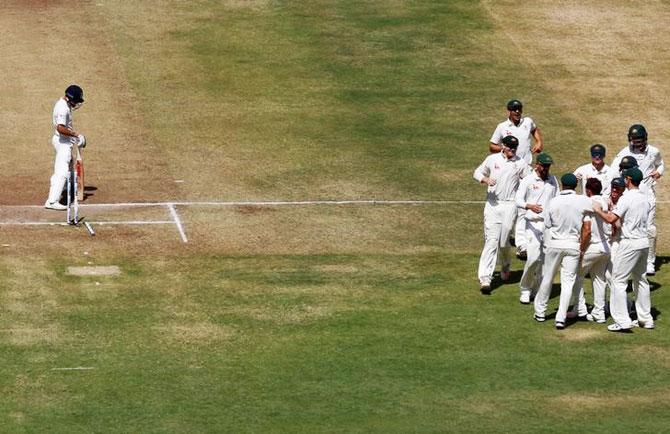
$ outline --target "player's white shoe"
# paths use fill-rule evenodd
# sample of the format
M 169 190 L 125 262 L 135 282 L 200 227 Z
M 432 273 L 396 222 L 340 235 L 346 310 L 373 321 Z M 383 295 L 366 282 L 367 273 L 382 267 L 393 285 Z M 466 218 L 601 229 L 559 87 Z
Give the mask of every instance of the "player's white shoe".
M 655 267 L 654 264 L 648 264 L 646 270 L 646 275 L 651 276 L 655 275 L 656 273 Z
M 606 322 L 606 320 L 604 316 L 598 316 L 590 313 L 586 315 L 586 320 L 590 322 L 595 322 L 599 324 L 602 324 Z
M 62 211 L 67 209 L 67 206 L 63 205 L 58 202 L 50 202 L 46 201 L 44 206 L 47 209 L 57 210 Z
M 531 295 L 531 291 L 529 290 L 522 290 L 520 294 L 520 296 L 519 300 L 521 304 L 530 304 Z
M 612 332 L 620 332 L 627 333 L 632 332 L 631 327 L 626 328 L 617 323 L 614 323 L 607 326 L 607 329 Z
M 653 321 L 643 322 L 637 320 L 633 320 L 632 323 L 633 327 L 638 327 L 646 329 L 654 329 L 655 325 Z

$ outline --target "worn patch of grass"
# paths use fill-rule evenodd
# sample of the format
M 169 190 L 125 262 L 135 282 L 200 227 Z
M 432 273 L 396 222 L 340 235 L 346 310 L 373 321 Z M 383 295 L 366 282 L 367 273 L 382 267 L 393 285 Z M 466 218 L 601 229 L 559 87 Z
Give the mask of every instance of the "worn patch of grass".
M 483 8 L 468 2 L 359 2 L 273 2 L 245 9 L 222 2 L 191 3 L 166 2 L 172 7 L 156 8 L 153 2 L 104 8 L 106 18 L 114 23 L 117 42 L 129 64 L 130 79 L 142 97 L 141 105 L 153 120 L 155 138 L 170 157 L 172 172 L 187 179 L 180 189 L 193 198 L 267 199 L 342 198 L 479 198 L 483 194 L 471 178 L 472 171 L 486 153 L 488 137 L 503 116 L 504 103 L 513 95 L 526 101 L 530 110 L 552 102 L 552 96 L 533 72 L 510 60 L 516 50 L 493 31 L 495 23 Z M 551 126 L 567 122 L 559 110 L 549 119 L 535 119 L 547 126 L 551 143 Z M 146 57 L 162 59 L 158 64 L 145 68 Z M 446 174 L 457 175 L 457 181 L 447 182 Z M 571 132 L 572 140 L 580 140 L 579 132 Z
M 112 431 L 219 430 L 294 432 L 319 431 L 376 431 L 439 430 L 458 420 L 460 431 L 495 430 L 529 432 L 541 425 L 534 415 L 567 431 L 585 426 L 585 420 L 565 420 L 563 413 L 554 409 L 573 397 L 582 397 L 583 404 L 571 403 L 585 415 L 596 415 L 603 429 L 632 427 L 631 415 L 607 395 L 638 397 L 642 389 L 649 400 L 664 393 L 663 375 L 668 359 L 649 349 L 669 344 L 663 330 L 639 331 L 630 336 L 607 333 L 603 326 L 580 322 L 559 333 L 550 325 L 532 322 L 530 309 L 517 304 L 517 285 L 503 285 L 490 297 L 481 297 L 468 270 L 475 266 L 476 256 L 446 254 L 376 255 L 189 256 L 164 260 L 109 258 L 124 270 L 121 276 L 69 276 L 64 273 L 67 261 L 55 259 L 31 268 L 36 273 L 44 272 L 58 277 L 46 284 L 57 300 L 39 319 L 23 319 L 23 326 L 58 328 L 61 339 L 29 346 L 15 342 L 4 332 L 0 340 L 4 356 L 0 386 L 6 398 L 2 402 L 4 426 L 31 430 L 46 426 Z M 634 412 L 643 419 L 662 423 L 669 409 L 662 399 L 653 399 L 654 406 L 639 405 Z M 94 367 L 87 371 L 52 371 L 53 367 Z M 636 375 L 611 375 L 628 369 L 634 362 Z M 586 333 L 593 335 L 588 341 L 566 337 Z M 661 306 L 668 297 L 656 293 L 655 305 Z M 3 328 L 20 316 L 3 317 Z

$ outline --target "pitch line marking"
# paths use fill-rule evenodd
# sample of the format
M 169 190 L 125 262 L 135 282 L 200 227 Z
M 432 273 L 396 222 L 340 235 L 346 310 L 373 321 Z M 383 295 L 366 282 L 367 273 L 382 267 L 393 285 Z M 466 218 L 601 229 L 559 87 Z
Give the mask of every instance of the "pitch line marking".
M 174 220 L 167 220 L 165 221 L 90 221 L 89 224 L 102 225 L 170 225 L 174 224 Z M 0 226 L 71 226 L 70 224 L 63 222 L 49 222 L 29 221 L 27 222 L 0 222 Z
M 466 204 L 484 204 L 486 201 L 478 200 L 381 200 L 372 199 L 368 200 L 330 200 L 276 201 L 184 201 L 162 202 L 131 202 L 121 203 L 81 204 L 79 206 L 85 208 L 124 207 L 163 207 L 172 205 L 177 206 L 294 206 L 317 205 L 433 205 Z M 7 205 L 0 208 L 43 208 L 43 205 Z
M 55 371 L 76 371 L 91 370 L 96 369 L 93 367 L 65 367 L 61 368 L 53 368 L 50 370 Z
M 179 232 L 181 238 L 184 243 L 188 243 L 188 241 L 182 225 L 181 220 L 176 210 L 175 205 L 176 204 L 170 203 L 167 205 L 171 215 L 172 215 L 175 225 L 176 225 Z
M 484 200 L 382 200 L 371 199 L 367 200 L 316 200 L 294 201 L 189 201 L 167 202 L 139 202 L 88 204 L 80 204 L 79 206 L 85 208 L 126 207 L 150 207 L 183 206 L 295 206 L 318 205 L 471 205 L 482 205 L 487 202 Z M 5 205 L 0 208 L 38 208 L 42 209 L 43 205 Z M 657 200 L 656 203 L 661 204 L 669 204 L 670 200 Z

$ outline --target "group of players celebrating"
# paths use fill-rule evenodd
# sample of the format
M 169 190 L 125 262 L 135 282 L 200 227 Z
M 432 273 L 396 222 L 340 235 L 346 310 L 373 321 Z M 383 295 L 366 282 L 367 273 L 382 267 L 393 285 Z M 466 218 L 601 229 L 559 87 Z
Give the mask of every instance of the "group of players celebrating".
M 554 159 L 544 151 L 542 134 L 531 118 L 523 116 L 523 105 L 518 99 L 507 102 L 508 118 L 497 126 L 490 140 L 490 155 L 474 170 L 474 179 L 487 186 L 487 199 L 484 210 L 484 244 L 478 268 L 480 291 L 486 295 L 491 294 L 493 274 L 498 261 L 502 266 L 500 274 L 502 282 L 509 281 L 513 243 L 519 258 L 526 261 L 520 283 L 520 304 L 534 304 L 534 320 L 544 323 L 554 277 L 560 267 L 561 293 L 554 323 L 558 330 L 565 329 L 568 319 L 581 319 L 604 324 L 606 320 L 606 289 L 610 289 L 609 312 L 613 322 L 606 327 L 612 332 L 630 332 L 634 326 L 652 330 L 655 326 L 651 311 L 651 297 L 647 276 L 655 274 L 656 246 L 656 183 L 663 174 L 664 165 L 659 148 L 648 144 L 647 128 L 640 124 L 633 124 L 628 131 L 628 144 L 615 157 L 611 166 L 605 165 L 606 147 L 600 143 L 590 146 L 591 162 L 561 176 L 560 182 L 549 172 Z M 582 282 L 587 274 L 591 276 L 593 289 L 592 310 L 588 311 Z M 630 278 L 635 298 L 635 320 L 631 319 L 626 290 Z

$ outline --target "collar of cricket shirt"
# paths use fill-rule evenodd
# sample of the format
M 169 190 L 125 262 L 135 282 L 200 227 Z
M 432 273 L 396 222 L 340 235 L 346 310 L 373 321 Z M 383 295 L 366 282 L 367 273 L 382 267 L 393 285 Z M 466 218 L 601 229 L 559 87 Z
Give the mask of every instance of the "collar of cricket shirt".
M 525 117 L 522 116 L 519 121 L 519 125 L 515 124 L 514 123 L 508 116 L 507 121 L 507 125 L 509 126 L 513 126 L 518 127 L 522 125 L 524 123 Z
M 601 174 L 606 170 L 607 166 L 604 162 L 603 165 L 601 169 L 598 169 L 592 162 L 591 167 L 597 174 Z

